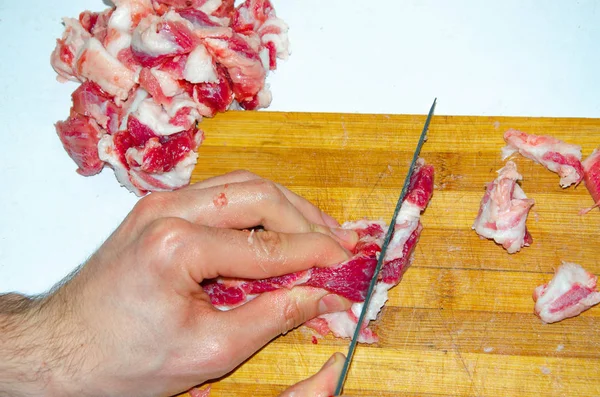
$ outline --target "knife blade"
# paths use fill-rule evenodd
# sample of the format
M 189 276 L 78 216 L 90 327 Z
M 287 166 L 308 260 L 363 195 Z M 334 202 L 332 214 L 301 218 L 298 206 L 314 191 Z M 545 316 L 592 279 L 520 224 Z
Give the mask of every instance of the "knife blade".
M 398 200 L 384 240 L 374 273 L 368 288 L 363 306 L 351 341 L 343 368 L 338 381 L 334 396 L 340 396 L 342 391 L 357 344 L 361 328 L 365 318 L 378 277 L 380 271 L 384 261 L 388 246 L 393 234 L 395 222 L 407 192 L 414 169 L 422 147 L 426 137 L 428 128 L 436 106 L 437 98 L 435 98 L 428 114 L 416 148 L 400 195 Z

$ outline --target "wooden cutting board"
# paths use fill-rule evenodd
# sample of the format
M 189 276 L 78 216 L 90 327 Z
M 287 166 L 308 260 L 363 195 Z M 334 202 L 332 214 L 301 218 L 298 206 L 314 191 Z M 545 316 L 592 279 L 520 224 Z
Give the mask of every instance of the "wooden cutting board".
M 600 395 L 600 307 L 593 308 L 578 317 L 546 326 L 533 314 L 532 289 L 549 280 L 562 260 L 579 263 L 594 274 L 600 274 L 600 210 L 581 216 L 577 212 L 593 202 L 584 186 L 560 189 L 558 176 L 518 155 L 515 160 L 524 177 L 522 188 L 536 203 L 526 221 L 535 243 L 512 256 L 489 240 L 480 239 L 471 229 L 486 183 L 492 181 L 504 163 L 500 156 L 503 132 L 512 127 L 535 134 L 547 134 L 582 146 L 584 157 L 600 144 L 600 119 L 476 117 L 434 116 L 421 156 L 436 167 L 435 195 L 422 218 L 424 229 L 415 252 L 414 261 L 400 285 L 393 289 L 375 327 L 381 339 L 378 344 L 358 346 L 344 393 L 355 396 L 589 396 Z M 255 112 L 229 112 L 201 122 L 206 135 L 192 180 L 196 181 L 237 169 L 246 169 L 287 186 L 341 221 L 368 218 L 389 221 L 426 116 Z M 302 327 L 273 341 L 230 375 L 214 383 L 211 396 L 276 396 L 288 386 L 315 373 L 334 351 L 346 352 L 349 341 L 328 337 L 311 344 L 312 332 Z

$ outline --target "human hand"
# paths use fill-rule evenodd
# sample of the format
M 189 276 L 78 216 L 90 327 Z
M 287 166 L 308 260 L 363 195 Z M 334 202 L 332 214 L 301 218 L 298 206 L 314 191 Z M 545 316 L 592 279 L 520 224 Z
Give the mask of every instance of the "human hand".
M 19 388 L 13 385 L 13 395 L 109 396 L 168 396 L 228 373 L 272 339 L 320 314 L 345 310 L 350 307 L 350 302 L 336 295 L 308 287 L 299 287 L 266 293 L 238 308 L 225 312 L 216 310 L 198 283 L 216 277 L 263 278 L 285 274 L 317 266 L 334 265 L 347 259 L 358 238 L 354 232 L 337 229 L 338 224 L 307 201 L 282 187 L 249 173 L 237 172 L 205 181 L 172 193 L 154 193 L 142 199 L 118 228 L 75 276 L 43 299 L 28 303 L 29 312 L 13 331 L 14 343 L 32 345 L 28 370 L 31 376 Z M 251 243 L 244 229 L 262 225 L 266 231 L 255 233 Z M 0 375 L 0 392 L 10 386 Z M 10 340 L 0 348 L 0 355 L 11 348 Z M 7 316 L 0 316 L 0 328 L 5 329 Z
M 305 380 L 291 387 L 279 396 L 281 397 L 328 397 L 334 394 L 345 360 L 345 356 L 340 353 L 335 353 L 323 366 L 316 374 Z

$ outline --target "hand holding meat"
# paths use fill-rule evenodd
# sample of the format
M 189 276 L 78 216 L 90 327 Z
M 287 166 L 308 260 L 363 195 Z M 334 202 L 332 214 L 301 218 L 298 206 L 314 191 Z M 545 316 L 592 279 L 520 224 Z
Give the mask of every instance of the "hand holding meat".
M 75 275 L 46 296 L 34 300 L 13 294 L 0 297 L 0 393 L 17 396 L 53 395 L 169 396 L 228 373 L 272 339 L 319 315 L 349 309 L 350 303 L 337 295 L 311 287 L 286 288 L 264 293 L 243 305 L 227 312 L 215 309 L 200 284 L 204 280 L 218 277 L 267 278 L 315 267 L 326 267 L 346 261 L 358 238 L 353 231 L 339 229 L 337 222 L 300 197 L 280 186 L 243 171 L 211 179 L 176 192 L 153 194 L 141 200 L 114 233 Z M 339 356 L 316 376 L 296 386 L 292 395 L 331 395 L 343 361 Z M 253 233 L 246 230 L 261 225 L 265 230 Z

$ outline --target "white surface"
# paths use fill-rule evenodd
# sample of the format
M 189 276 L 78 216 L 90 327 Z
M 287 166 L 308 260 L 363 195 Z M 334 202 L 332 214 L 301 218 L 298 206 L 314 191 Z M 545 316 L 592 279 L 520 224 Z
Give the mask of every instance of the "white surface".
M 439 98 L 436 114 L 507 115 L 600 117 L 600 49 L 600 1 L 505 0 L 497 1 L 395 0 L 359 1 L 274 0 L 278 14 L 291 26 L 292 55 L 270 79 L 274 99 L 270 110 L 396 113 L 426 113 L 434 95 Z M 3 120 L 0 171 L 0 291 L 17 290 L 28 293 L 43 292 L 85 260 L 115 228 L 138 199 L 119 186 L 110 169 L 98 176 L 86 178 L 74 173 L 76 167 L 64 151 L 52 125 L 68 115 L 73 84 L 59 84 L 48 62 L 55 41 L 62 33 L 61 16 L 75 16 L 86 8 L 97 11 L 105 8 L 101 0 L 46 0 L 8 1 L 0 0 L 0 48 L 3 58 L 0 64 L 0 112 Z

